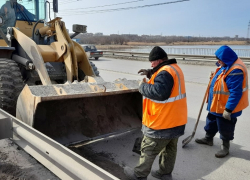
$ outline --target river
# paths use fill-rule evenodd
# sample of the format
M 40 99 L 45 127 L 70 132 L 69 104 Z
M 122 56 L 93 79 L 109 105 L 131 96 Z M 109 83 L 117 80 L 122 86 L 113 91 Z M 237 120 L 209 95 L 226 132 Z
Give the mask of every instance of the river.
M 222 45 L 180 45 L 176 46 L 160 46 L 169 54 L 181 54 L 200 55 L 214 55 L 214 52 Z M 236 53 L 239 57 L 250 57 L 250 45 L 229 45 Z M 139 46 L 137 47 L 129 49 L 127 47 L 124 51 L 139 52 L 148 53 L 151 51 L 154 46 Z M 120 50 L 123 51 L 123 48 Z

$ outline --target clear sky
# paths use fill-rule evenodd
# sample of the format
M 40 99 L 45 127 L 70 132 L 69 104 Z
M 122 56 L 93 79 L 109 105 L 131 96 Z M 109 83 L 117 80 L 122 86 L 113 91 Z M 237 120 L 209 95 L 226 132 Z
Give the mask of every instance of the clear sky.
M 57 16 L 62 17 L 66 24 L 66 26 L 72 33 L 72 24 L 80 24 L 87 25 L 87 31 L 90 33 L 94 33 L 101 32 L 106 35 L 113 34 L 164 35 L 163 36 L 177 35 L 184 36 L 201 36 L 210 37 L 215 36 L 220 37 L 227 36 L 234 37 L 235 35 L 239 35 L 239 37 L 247 37 L 250 18 L 250 0 L 192 0 L 181 2 L 135 9 L 113 11 L 107 12 L 108 9 L 116 9 L 134 7 L 178 1 L 179 0 L 96 0 L 59 0 L 59 12 Z M 118 5 L 111 5 L 113 4 L 120 4 Z M 96 7 L 98 6 L 105 6 L 103 7 Z

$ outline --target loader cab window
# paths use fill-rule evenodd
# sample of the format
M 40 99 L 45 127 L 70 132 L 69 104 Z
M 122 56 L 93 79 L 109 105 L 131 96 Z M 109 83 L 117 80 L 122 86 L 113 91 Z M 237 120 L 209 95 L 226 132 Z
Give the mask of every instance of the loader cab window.
M 16 26 L 15 25 L 15 20 L 16 22 L 15 13 L 13 7 L 11 5 L 10 1 L 6 1 L 0 0 L 0 16 L 2 17 L 3 21 L 3 23 L 1 27 L 0 27 L 2 31 L 6 34 L 7 34 L 7 28 L 10 27 Z M 2 37 L 1 38 L 2 40 Z
M 26 21 L 31 22 L 35 22 L 40 19 L 44 19 L 45 17 L 45 9 L 44 0 L 17 0 L 17 3 L 15 3 L 14 2 L 13 7 L 15 11 L 16 16 L 16 20 Z
M 0 15 L 3 19 L 3 23 L 1 27 L 0 27 L 5 34 L 7 33 L 7 27 L 14 27 L 16 22 L 16 20 L 22 21 L 35 22 L 40 19 L 45 19 L 45 7 L 44 0 L 18 0 L 12 4 L 10 0 L 0 0 Z

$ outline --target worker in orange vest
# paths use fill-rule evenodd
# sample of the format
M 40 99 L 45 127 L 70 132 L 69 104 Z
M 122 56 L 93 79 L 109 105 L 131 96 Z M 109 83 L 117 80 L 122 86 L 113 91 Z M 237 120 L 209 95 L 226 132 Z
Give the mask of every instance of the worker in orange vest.
M 222 158 L 228 155 L 230 146 L 230 140 L 234 140 L 234 134 L 235 126 L 237 121 L 237 117 L 241 115 L 243 110 L 248 106 L 248 74 L 247 69 L 245 65 L 242 61 L 230 47 L 226 46 L 221 46 L 215 53 L 218 60 L 218 67 L 212 77 L 209 87 L 208 100 L 208 104 L 207 109 L 209 112 L 206 119 L 206 124 L 204 128 L 206 132 L 206 134 L 204 138 L 194 140 L 198 143 L 213 146 L 213 138 L 218 131 L 219 131 L 222 142 L 221 149 L 214 155 L 218 158 Z
M 185 85 L 183 72 L 177 64 L 176 59 L 169 59 L 165 51 L 160 47 L 156 46 L 150 51 L 149 60 L 153 69 L 145 70 L 147 69 L 142 69 L 138 72 L 142 75 L 146 75 L 150 80 L 147 82 L 145 78 L 140 82 L 139 91 L 144 97 L 143 104 L 143 110 L 142 131 L 144 135 L 141 146 L 141 156 L 138 165 L 133 169 L 125 166 L 124 171 L 128 178 L 132 180 L 142 179 L 146 179 L 150 172 L 152 176 L 161 179 L 173 179 L 171 174 L 174 168 L 177 152 L 177 143 L 180 136 L 184 134 L 185 126 L 187 122 L 187 106 Z M 151 172 L 151 168 L 155 158 L 159 153 L 159 169 Z

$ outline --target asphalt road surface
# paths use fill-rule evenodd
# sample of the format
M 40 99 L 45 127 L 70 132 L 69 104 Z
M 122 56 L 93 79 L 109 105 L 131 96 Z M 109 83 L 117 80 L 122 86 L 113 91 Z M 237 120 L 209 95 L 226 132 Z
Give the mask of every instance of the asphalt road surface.
M 193 141 L 196 138 L 204 137 L 205 134 L 204 129 L 205 121 L 207 113 L 205 104 L 201 115 L 200 120 L 195 136 L 189 144 L 184 148 L 182 148 L 182 140 L 188 136 L 191 135 L 197 118 L 204 95 L 209 79 L 210 72 L 215 70 L 216 66 L 205 66 L 197 65 L 179 64 L 184 73 L 186 84 L 188 111 L 188 122 L 186 126 L 185 134 L 179 138 L 178 147 L 178 152 L 174 171 L 173 172 L 173 179 L 178 180 L 250 180 L 250 174 L 250 111 L 249 107 L 243 111 L 243 114 L 238 119 L 235 132 L 235 139 L 231 143 L 230 153 L 227 157 L 220 159 L 216 158 L 214 154 L 220 149 L 221 140 L 218 133 L 214 140 L 214 147 L 197 144 Z M 142 79 L 142 76 L 137 74 L 138 70 L 143 68 L 150 69 L 150 62 L 144 61 L 121 60 L 101 57 L 98 61 L 93 61 L 98 68 L 102 77 L 106 81 L 112 81 L 119 78 L 134 79 L 132 80 Z M 122 154 L 124 160 L 116 159 L 114 160 L 121 165 L 135 166 L 139 158 L 139 156 L 134 153 L 123 153 L 122 148 L 118 149 L 114 147 L 112 152 L 114 157 Z M 95 147 L 103 152 L 107 146 L 99 144 Z M 117 138 L 117 141 L 128 141 L 129 137 L 123 138 Z M 158 159 L 154 163 L 153 169 L 158 169 Z M 154 180 L 156 179 L 149 175 L 148 179 Z M 129 142 L 132 146 L 134 142 Z

